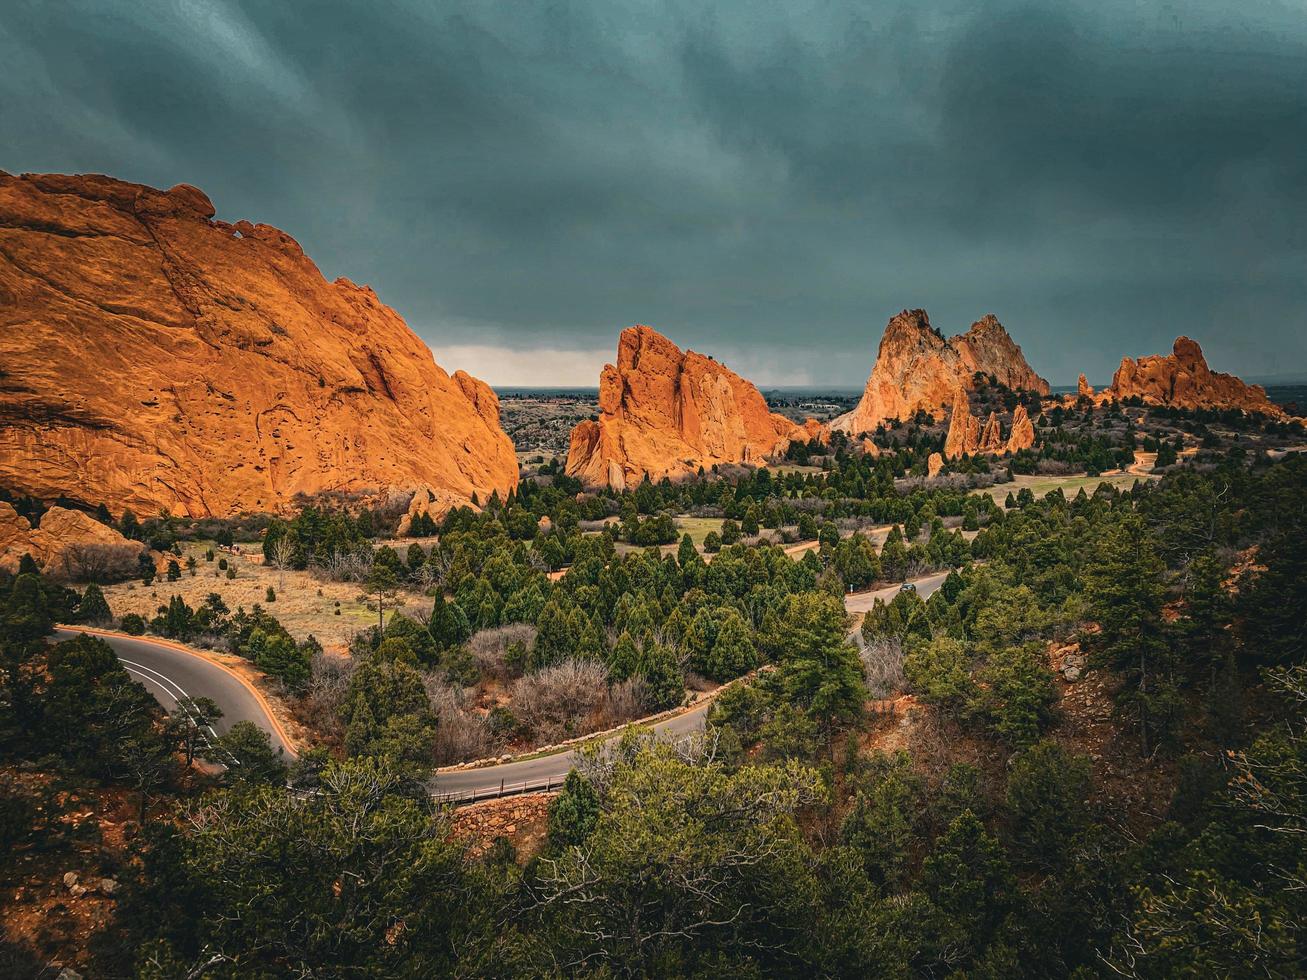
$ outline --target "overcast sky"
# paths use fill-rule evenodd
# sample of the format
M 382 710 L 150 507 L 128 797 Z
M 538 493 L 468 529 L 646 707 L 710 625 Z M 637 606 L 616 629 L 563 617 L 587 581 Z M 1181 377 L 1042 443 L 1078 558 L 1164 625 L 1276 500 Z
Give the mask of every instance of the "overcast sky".
M 622 327 L 641 321 L 765 384 L 862 384 L 887 319 L 903 307 L 924 307 L 946 335 L 993 311 L 1051 382 L 1106 381 L 1122 355 L 1167 351 L 1179 332 L 1198 338 L 1214 367 L 1251 375 L 1307 372 L 1307 7 L 1302 3 L 1096 0 L 1032 3 L 932 0 L 891 3 L 652 2 L 648 0 L 304 3 L 287 0 L 5 0 L 0 18 L 0 170 L 108 173 L 163 187 L 186 181 L 207 191 L 223 219 L 265 221 L 289 231 L 327 274 L 370 284 L 430 343 L 445 368 L 463 367 L 496 384 L 593 384 Z

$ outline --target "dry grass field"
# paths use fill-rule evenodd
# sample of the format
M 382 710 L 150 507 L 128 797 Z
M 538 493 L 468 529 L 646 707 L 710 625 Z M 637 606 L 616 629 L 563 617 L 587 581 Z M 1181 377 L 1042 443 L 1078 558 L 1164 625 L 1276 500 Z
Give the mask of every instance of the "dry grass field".
M 262 564 L 262 554 L 236 556 L 217 550 L 214 562 L 205 562 L 206 543 L 183 546 L 182 579 L 172 582 L 157 578 L 149 587 L 136 580 L 105 587 L 105 595 L 115 616 L 136 613 L 149 619 L 176 593 L 192 608 L 200 607 L 209 593 L 218 593 L 233 612 L 241 605 L 248 610 L 258 602 L 277 618 L 298 641 L 312 634 L 329 650 L 345 651 L 353 634 L 376 622 L 376 610 L 362 601 L 359 584 L 321 581 L 306 571 L 278 571 Z M 402 608 L 412 615 L 428 615 L 433 601 L 414 592 L 406 594 Z M 236 579 L 228 579 L 218 566 L 218 558 L 226 558 L 230 567 L 236 570 Z M 194 577 L 185 568 L 185 558 L 192 554 L 198 563 Z M 275 590 L 276 600 L 268 604 L 266 595 L 269 585 Z

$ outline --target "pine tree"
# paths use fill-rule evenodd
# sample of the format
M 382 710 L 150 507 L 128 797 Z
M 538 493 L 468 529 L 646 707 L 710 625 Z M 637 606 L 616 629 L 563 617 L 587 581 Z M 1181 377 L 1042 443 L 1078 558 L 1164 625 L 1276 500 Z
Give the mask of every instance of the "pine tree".
M 111 611 L 100 587 L 92 582 L 86 589 L 78 606 L 78 618 L 81 622 L 98 625 L 110 623 L 113 619 Z
M 1137 713 L 1142 752 L 1147 757 L 1174 707 L 1174 683 L 1169 675 L 1170 659 L 1161 612 L 1164 594 L 1162 580 L 1163 567 L 1141 518 L 1132 514 L 1107 529 L 1084 573 L 1086 594 L 1093 614 L 1101 629 L 1096 645 L 1108 664 L 1125 675 L 1127 682 L 1121 699 Z

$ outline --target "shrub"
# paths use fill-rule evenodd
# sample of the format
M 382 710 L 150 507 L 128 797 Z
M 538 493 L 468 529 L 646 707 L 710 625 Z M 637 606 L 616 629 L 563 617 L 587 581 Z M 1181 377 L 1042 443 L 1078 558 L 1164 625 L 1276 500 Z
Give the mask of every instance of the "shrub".
M 265 602 L 272 603 L 276 601 L 276 594 L 274 589 L 272 586 L 268 586 L 265 595 Z
M 1007 785 L 1006 804 L 1012 819 L 1012 839 L 1024 861 L 1046 870 L 1053 870 L 1064 862 L 1068 845 L 1073 837 L 1087 826 L 1089 815 L 1086 803 L 1091 787 L 1090 765 L 1085 757 L 1072 755 L 1055 742 L 1046 740 L 1038 743 L 1017 757 L 1012 766 Z
M 519 679 L 513 686 L 513 709 L 522 725 L 540 739 L 547 742 L 561 741 L 592 729 L 588 725 L 603 705 L 606 688 L 607 672 L 603 664 L 590 660 L 568 657 Z
M 234 580 L 236 577 L 236 573 L 234 568 L 228 568 L 226 572 L 226 578 L 229 580 Z
M 123 616 L 120 621 L 120 627 L 122 631 L 130 635 L 137 636 L 144 634 L 146 627 L 145 621 L 139 614 L 133 613 L 128 613 Z
M 113 617 L 109 606 L 99 586 L 93 583 L 86 588 L 78 607 L 78 617 L 81 622 L 93 624 L 103 624 L 111 622 Z
M 562 791 L 550 806 L 548 814 L 548 830 L 550 843 L 556 847 L 582 845 L 597 823 L 600 812 L 600 802 L 594 787 L 583 777 L 573 769 L 566 777 Z

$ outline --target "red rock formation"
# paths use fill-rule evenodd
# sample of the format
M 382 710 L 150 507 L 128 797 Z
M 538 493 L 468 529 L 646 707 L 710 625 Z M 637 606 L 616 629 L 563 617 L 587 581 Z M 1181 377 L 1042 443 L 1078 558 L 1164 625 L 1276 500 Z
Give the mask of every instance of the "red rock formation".
M 890 319 L 881 341 L 877 358 L 860 402 L 854 410 L 832 422 L 830 427 L 852 434 L 874 431 L 881 422 L 895 418 L 906 419 L 922 408 L 940 420 L 959 385 L 970 391 L 976 373 L 991 374 L 1001 383 L 1012 389 L 1030 389 L 1047 396 L 1050 386 L 1029 367 L 1019 347 L 993 315 L 986 315 L 965 333 L 946 340 L 931 326 L 924 310 L 904 311 Z
M 1035 441 L 1035 430 L 1024 405 L 1019 404 L 1014 411 L 1012 424 L 1009 437 L 1004 450 L 1008 453 L 1014 453 L 1023 449 L 1033 448 Z
M 1246 384 L 1236 376 L 1211 371 L 1197 342 L 1183 336 L 1175 339 L 1171 356 L 1149 355 L 1136 360 L 1126 357 L 1114 375 L 1111 387 L 1103 395 L 1120 400 L 1138 396 L 1145 404 L 1170 406 L 1187 409 L 1240 409 L 1246 412 L 1259 413 L 1276 418 L 1287 418 L 1287 412 L 1269 400 L 1262 386 Z
M 1089 385 L 1085 375 L 1081 373 L 1078 379 L 1078 389 L 1077 393 L 1078 397 L 1093 399 L 1095 394 L 1093 387 Z
M 944 453 L 946 459 L 955 459 L 964 455 L 974 455 L 979 448 L 980 434 L 978 420 L 970 414 L 969 400 L 964 389 L 959 385 L 955 390 L 950 417 L 950 424 L 946 438 Z
M 1001 426 L 996 413 L 991 412 L 982 430 L 977 451 L 981 453 L 995 453 L 1003 451 L 1004 444 L 1001 432 Z
M 10 504 L 0 500 L 0 570 L 11 574 L 15 573 L 22 556 L 30 552 L 30 525 L 24 517 L 16 512 Z
M 965 391 L 959 386 L 955 391 L 943 456 L 951 460 L 966 455 L 1013 453 L 1034 446 L 1035 432 L 1024 405 L 1018 405 L 1014 411 L 1010 434 L 1005 442 L 1002 435 L 1001 424 L 996 414 L 991 413 L 982 430 L 979 420 L 970 413 L 969 400 Z
M 682 352 L 676 345 L 647 326 L 634 326 L 621 332 L 616 365 L 606 365 L 600 377 L 600 419 L 581 423 L 573 430 L 565 472 L 592 486 L 608 485 L 619 489 L 636 484 L 647 474 L 651 479 L 681 476 L 721 463 L 762 463 L 767 457 L 783 452 L 794 439 L 827 438 L 826 428 L 810 420 L 802 426 L 769 411 L 759 390 L 721 364 L 693 351 Z
M 298 493 L 434 489 L 452 502 L 513 488 L 518 480 L 515 454 L 497 419 L 497 399 L 487 386 L 459 371 L 451 377 L 433 362 L 430 350 L 372 291 L 341 278 L 329 284 L 292 238 L 271 226 L 215 221 L 213 204 L 197 189 L 182 184 L 167 192 L 102 176 L 0 175 L 0 427 L 0 485 L 47 500 L 63 495 L 118 510 L 200 516 L 284 509 Z
M 928 479 L 932 479 L 937 476 L 944 466 L 944 460 L 940 453 L 936 452 L 929 455 L 927 463 L 927 475 Z
M 7 503 L 0 502 L 0 570 L 14 572 L 24 554 L 29 554 L 44 573 L 63 579 L 77 579 L 92 565 L 133 568 L 137 555 L 146 549 L 139 542 L 131 541 L 83 512 L 55 506 L 42 515 L 39 526 L 35 529 Z

